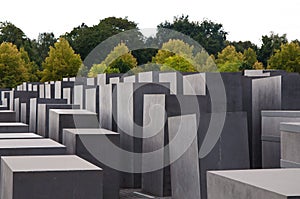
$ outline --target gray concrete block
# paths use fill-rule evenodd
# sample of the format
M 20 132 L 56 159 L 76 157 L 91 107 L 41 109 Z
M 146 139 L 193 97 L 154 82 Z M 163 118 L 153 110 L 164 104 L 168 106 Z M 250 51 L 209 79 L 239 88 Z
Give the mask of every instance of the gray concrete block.
M 0 123 L 0 134 L 1 132 L 10 133 L 27 132 L 29 132 L 29 126 L 27 124 L 15 122 L 11 122 L 7 123 Z
M 33 156 L 29 157 L 23 156 L 16 156 L 14 157 L 3 157 L 1 160 L 2 169 L 1 174 L 1 199 L 40 199 L 41 197 L 45 199 L 64 199 L 68 198 L 77 199 L 103 199 L 102 192 L 103 191 L 102 184 L 102 169 L 93 165 L 90 163 L 76 156 Z
M 120 181 L 120 172 L 116 169 L 120 167 L 119 159 L 120 157 L 119 153 L 114 150 L 112 146 L 119 148 L 120 144 L 120 134 L 104 129 L 64 129 L 63 134 L 63 143 L 67 148 L 67 154 L 74 154 L 86 160 L 103 169 L 103 194 L 104 198 L 115 199 L 119 199 Z M 110 165 L 117 165 L 112 168 Z
M 300 165 L 300 123 L 281 123 L 280 130 L 281 128 L 281 159 L 284 161 Z
M 64 128 L 99 128 L 99 125 L 96 113 L 84 110 L 68 109 L 51 109 L 49 113 L 49 137 L 56 141 L 62 143 L 62 133 Z
M 291 111 L 281 110 L 275 111 L 269 110 L 271 111 L 263 111 L 261 112 L 262 118 L 262 167 L 265 168 L 280 168 L 280 123 L 283 122 L 300 122 L 300 111 Z
M 186 95 L 206 95 L 206 82 L 205 73 L 199 73 L 195 74 L 187 75 L 183 76 L 183 94 Z
M 38 111 L 37 116 L 38 114 L 37 121 L 37 133 L 42 136 L 46 138 L 50 137 L 49 136 L 49 113 L 51 109 L 79 109 L 79 105 L 61 104 L 38 104 Z
M 15 122 L 16 120 L 16 113 L 15 111 L 7 110 L 1 110 L 0 113 L 0 122 Z
M 38 104 L 66 104 L 67 102 L 67 100 L 63 99 L 47 99 L 35 98 L 31 98 L 30 101 L 30 105 L 29 122 L 29 131 L 34 132 L 34 133 L 37 132 L 37 124 L 38 108 Z
M 43 137 L 34 133 L 23 133 L 20 132 L 16 133 L 0 133 L 0 139 L 39 139 L 43 138 Z
M 118 133 L 120 133 L 120 140 L 121 148 L 128 151 L 138 153 L 142 153 L 143 119 L 143 98 L 145 94 L 169 94 L 169 84 L 145 83 L 118 83 L 117 86 L 117 115 Z M 137 174 L 127 173 L 122 173 L 121 178 L 121 187 L 125 187 L 132 188 L 141 186 L 141 158 L 123 159 L 122 162 L 127 165 L 133 165 L 131 170 L 135 170 Z
M 208 199 L 232 199 L 236 198 L 259 199 L 281 199 L 300 198 L 299 184 L 300 182 L 300 169 L 268 169 L 266 170 L 251 170 L 229 171 L 211 171 L 207 174 Z

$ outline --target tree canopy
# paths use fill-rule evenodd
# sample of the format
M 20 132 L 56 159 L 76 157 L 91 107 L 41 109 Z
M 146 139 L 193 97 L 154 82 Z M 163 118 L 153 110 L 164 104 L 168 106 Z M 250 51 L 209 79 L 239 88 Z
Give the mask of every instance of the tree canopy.
M 44 81 L 49 81 L 62 80 L 62 78 L 76 76 L 79 69 L 82 64 L 81 60 L 80 55 L 76 54 L 66 39 L 60 37 L 59 41 L 54 44 L 54 47 L 50 47 L 49 55 L 48 56 L 42 64 L 44 69 L 42 72 L 42 77 L 41 81 L 46 82 Z
M 26 52 L 20 53 L 16 45 L 14 45 L 11 43 L 7 42 L 3 42 L 0 46 L 0 88 L 12 88 L 29 79 L 28 75 L 27 65 L 29 60 L 24 60 L 23 58 L 27 59 L 27 57 L 22 57 L 25 53 Z

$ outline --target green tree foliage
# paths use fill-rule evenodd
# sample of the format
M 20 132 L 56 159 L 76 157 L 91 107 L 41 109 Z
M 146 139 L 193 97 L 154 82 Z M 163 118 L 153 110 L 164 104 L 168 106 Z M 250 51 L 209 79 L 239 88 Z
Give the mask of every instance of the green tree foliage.
M 160 69 L 164 71 L 169 70 L 175 70 L 183 72 L 208 71 L 212 70 L 208 70 L 214 66 L 215 66 L 213 62 L 214 61 L 210 62 L 211 58 L 206 52 L 202 50 L 195 55 L 193 51 L 195 46 L 191 46 L 181 40 L 175 39 L 170 39 L 169 41 L 163 44 L 161 49 L 158 52 L 154 58 L 153 56 L 152 62 L 156 64 L 162 65 Z
M 39 68 L 37 64 L 35 62 L 31 61 L 28 55 L 28 54 L 23 47 L 20 50 L 22 60 L 23 58 L 24 63 L 24 67 L 26 68 L 28 75 L 28 81 L 31 82 L 38 82 L 39 80 L 38 73 L 39 75 Z
M 22 54 L 18 51 L 17 46 L 7 42 L 3 42 L 0 46 L 0 87 L 3 88 L 13 88 L 15 87 L 24 81 L 28 81 L 28 72 L 26 66 L 27 65 L 23 59 L 22 58 Z
M 243 55 L 243 62 L 240 68 L 240 70 L 250 69 L 254 69 L 254 66 L 257 61 L 258 63 L 256 52 L 251 48 L 247 48 L 249 49 L 245 49 Z M 258 65 L 257 66 L 258 68 Z
M 17 27 L 13 24 L 9 22 L 0 22 L 0 43 L 4 42 L 8 42 L 12 43 L 17 46 L 18 49 L 20 49 L 20 47 L 23 47 L 25 43 L 28 39 L 24 33 L 21 29 Z
M 198 22 L 191 22 L 187 16 L 182 15 L 181 17 L 175 17 L 172 23 L 168 22 L 167 21 L 157 26 L 160 28 L 165 28 L 177 31 L 189 36 L 196 41 L 210 54 L 217 55 L 217 53 L 221 51 L 225 46 L 226 36 L 228 33 L 223 29 L 223 25 L 218 23 L 215 23 L 209 20 L 205 20 L 200 23 Z
M 272 55 L 268 61 L 269 66 L 267 67 L 274 69 L 280 69 L 285 70 L 291 72 L 300 72 L 300 48 L 299 44 L 295 42 L 291 42 L 291 43 L 282 44 L 279 50 L 276 50 L 274 55 Z
M 80 55 L 76 54 L 69 44 L 67 40 L 63 38 L 60 38 L 59 41 L 54 44 L 54 47 L 50 47 L 49 55 L 42 64 L 44 69 L 42 72 L 42 76 L 43 76 L 41 80 L 42 82 L 60 80 L 65 77 L 69 77 L 76 76 L 79 69 L 82 64 L 81 60 Z
M 216 63 L 220 72 L 235 72 L 239 71 L 244 59 L 243 54 L 239 52 L 237 52 L 234 46 L 233 46 L 230 45 L 225 48 L 219 53 L 218 54 L 218 58 L 216 59 Z
M 126 18 L 109 17 L 102 20 L 100 20 L 99 24 L 94 26 L 90 27 L 83 23 L 82 25 L 75 28 L 69 33 L 66 33 L 64 36 L 69 42 L 75 51 L 77 53 L 81 55 L 82 59 L 85 59 L 88 54 L 99 44 L 103 41 L 112 36 L 125 31 L 137 28 L 137 23 L 130 21 Z
M 88 74 L 89 77 L 95 77 L 100 73 L 125 73 L 134 68 L 137 66 L 137 62 L 136 58 L 132 55 L 125 43 L 120 43 L 108 54 L 104 61 L 103 61 L 99 64 L 94 64 L 91 68 Z
M 288 42 L 285 34 L 281 36 L 277 35 L 279 34 L 274 34 L 272 31 L 270 36 L 265 35 L 263 36 L 262 37 L 262 45 L 258 52 L 258 60 L 263 63 L 264 67 L 267 67 L 267 60 L 273 55 L 276 50 L 280 49 L 280 48 L 282 44 L 286 44 Z
M 256 45 L 249 41 L 237 41 L 239 42 L 234 41 L 232 42 L 228 42 L 228 45 L 230 45 L 234 46 L 237 52 L 241 52 L 242 53 L 246 50 L 250 48 L 254 50 L 256 53 L 258 50 L 258 49 L 257 45 Z

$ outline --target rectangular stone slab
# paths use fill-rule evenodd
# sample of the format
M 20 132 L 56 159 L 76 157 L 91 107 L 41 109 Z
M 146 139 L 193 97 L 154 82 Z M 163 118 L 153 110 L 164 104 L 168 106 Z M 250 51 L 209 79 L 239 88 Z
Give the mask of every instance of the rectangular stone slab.
M 29 124 L 29 129 L 30 131 L 35 133 L 37 130 L 37 124 L 38 108 L 38 104 L 66 104 L 67 102 L 67 100 L 63 99 L 47 99 L 35 98 L 31 98 L 30 101 L 30 107 Z
M 38 111 L 37 116 L 38 114 L 37 121 L 37 133 L 42 136 L 47 138 L 48 136 L 49 138 L 49 113 L 50 109 L 79 109 L 79 105 L 61 104 L 38 104 Z
M 99 125 L 96 113 L 90 112 L 90 111 L 75 109 L 51 109 L 49 113 L 49 137 L 61 143 L 62 143 L 62 137 L 63 129 L 66 128 L 97 128 L 100 126 Z
M 103 169 L 103 194 L 104 198 L 115 199 L 119 199 L 120 183 L 120 172 L 112 167 L 105 165 L 109 163 L 104 160 L 112 160 L 112 162 L 118 166 L 120 166 L 119 159 L 119 152 L 114 151 L 113 147 L 119 148 L 120 138 L 120 134 L 104 129 L 64 129 L 63 134 L 63 143 L 67 148 L 67 154 L 74 154 L 86 160 Z M 101 157 L 101 159 L 98 158 Z
M 44 199 L 65 199 L 69 198 L 76 199 L 103 199 L 102 193 L 103 189 L 102 184 L 102 169 L 93 165 L 90 163 L 76 156 L 69 156 L 64 155 L 60 156 L 25 156 L 3 157 L 1 163 L 3 169 L 1 175 L 1 199 L 40 199 L 42 195 Z
M 285 168 L 289 168 L 294 167 L 300 168 L 300 123 L 298 122 L 289 122 L 287 123 L 281 123 L 280 127 L 281 133 L 281 167 Z
M 39 139 L 43 138 L 43 137 L 34 133 L 0 133 L 0 139 Z
M 280 123 L 283 122 L 300 122 L 300 111 L 275 110 L 271 110 L 267 111 L 263 111 L 261 112 L 262 118 L 262 164 L 263 168 L 280 168 Z
M 4 132 L 7 133 L 12 133 L 25 132 L 29 132 L 29 126 L 27 124 L 16 122 L 11 122 L 9 123 L 0 123 L 0 133 Z
M 0 113 L 0 122 L 15 122 L 16 120 L 16 115 L 15 111 L 7 110 L 1 110 Z
M 207 183 L 208 191 L 208 199 L 231 199 L 235 198 L 260 199 L 285 199 L 300 198 L 300 191 L 299 187 L 300 179 L 300 169 L 269 169 L 265 170 L 257 170 L 223 171 L 211 171 L 207 173 L 208 179 Z

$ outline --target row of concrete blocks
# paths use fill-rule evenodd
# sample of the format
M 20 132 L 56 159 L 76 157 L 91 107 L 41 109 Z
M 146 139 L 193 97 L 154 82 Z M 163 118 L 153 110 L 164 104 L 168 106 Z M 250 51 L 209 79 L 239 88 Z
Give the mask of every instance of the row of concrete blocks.
M 208 199 L 233 199 L 237 198 L 262 199 L 279 199 L 300 198 L 300 191 L 299 187 L 300 179 L 300 122 L 282 122 L 279 124 L 280 140 L 280 158 L 276 157 L 276 161 L 267 162 L 268 166 L 272 163 L 276 163 L 277 166 L 279 161 L 282 169 L 245 170 L 225 171 L 212 171 L 208 172 L 207 182 L 208 190 Z M 275 136 L 278 136 L 278 120 L 297 120 L 298 112 L 281 112 L 263 112 L 264 122 L 276 121 L 273 124 L 273 132 Z M 277 141 L 276 139 L 275 152 L 278 151 Z M 266 160 L 273 160 L 270 157 Z M 277 153 L 273 158 L 278 155 Z M 269 138 L 268 142 L 271 142 Z M 272 116 L 273 118 L 268 118 Z M 268 130 L 270 130 L 270 125 Z M 266 155 L 271 155 L 267 153 Z
M 259 162 L 259 158 L 262 152 L 258 153 L 261 144 L 260 139 L 260 130 L 260 116 L 258 117 L 256 116 L 260 114 L 260 110 L 264 108 L 278 108 L 282 107 L 282 104 L 276 102 L 280 101 L 284 101 L 282 96 L 278 95 L 278 101 L 273 100 L 271 104 L 269 100 L 265 97 L 269 93 L 273 93 L 279 89 L 283 89 L 285 85 L 277 84 L 284 78 L 279 76 L 278 77 L 254 79 L 248 88 L 253 92 L 247 96 L 245 93 L 245 99 L 250 99 L 246 97 L 252 96 L 250 103 L 253 106 L 249 107 L 246 107 L 242 104 L 246 102 L 241 97 L 242 90 L 241 81 L 239 78 L 234 78 L 240 74 L 224 74 L 222 77 L 224 82 L 227 96 L 227 107 L 228 111 L 235 111 L 233 112 L 244 111 L 245 108 L 249 117 L 241 116 L 244 113 L 235 113 L 232 118 L 238 118 L 238 121 L 241 121 L 241 132 L 242 140 L 244 140 L 239 143 L 247 143 L 247 127 L 247 123 L 246 126 L 244 120 L 248 120 L 248 127 L 249 135 L 252 138 L 250 144 L 251 152 L 251 156 L 252 162 Z M 137 123 L 143 125 L 143 119 L 150 113 L 143 110 L 138 109 L 138 106 L 147 107 L 139 95 L 134 95 L 134 102 L 130 106 L 130 110 L 136 115 L 136 118 L 130 118 L 132 117 L 125 114 L 121 114 L 126 111 L 121 108 L 128 108 L 128 104 L 126 104 L 131 96 L 131 91 L 141 88 L 141 83 L 138 84 L 109 84 L 101 87 L 108 87 L 109 91 L 104 93 L 108 95 L 100 95 L 101 100 L 99 100 L 103 102 L 107 102 L 101 107 L 101 102 L 100 101 L 99 107 L 99 112 L 102 112 L 99 115 L 100 122 L 102 126 L 107 128 L 112 129 L 121 133 L 121 146 L 128 150 L 137 150 L 134 152 L 141 152 L 141 148 L 136 149 L 134 145 L 127 145 L 127 143 L 132 143 L 132 139 L 135 142 L 139 139 L 133 139 L 127 137 L 125 133 L 132 135 L 133 132 L 140 133 L 140 131 L 134 127 L 132 128 L 132 121 Z M 185 106 L 183 110 L 185 112 L 177 111 L 173 112 L 174 104 L 178 103 L 178 99 L 182 90 L 179 85 L 175 78 L 172 85 L 168 85 L 163 87 L 171 88 L 171 92 L 177 92 L 177 101 L 171 98 L 174 98 L 174 96 L 168 94 L 167 89 L 161 89 L 155 92 L 148 92 L 152 89 L 145 90 L 140 92 L 142 97 L 145 94 L 167 94 L 165 98 L 165 106 L 167 110 L 168 115 L 166 116 L 169 118 L 178 115 L 195 113 L 194 107 L 189 107 L 189 101 L 186 96 L 182 96 L 182 101 L 184 101 Z M 202 159 L 201 168 L 203 168 L 204 174 L 205 177 L 206 165 L 209 170 L 215 168 L 214 164 L 215 165 L 222 165 L 226 163 L 218 164 L 214 162 L 219 159 L 213 158 L 211 159 L 214 160 L 210 162 L 210 158 Z M 249 156 L 243 154 L 247 154 L 247 144 L 245 144 L 241 154 L 238 156 L 243 158 L 241 158 L 244 166 L 249 162 L 243 160 L 249 160 Z M 203 92 L 201 96 L 198 92 L 196 100 L 203 101 L 207 100 L 203 95 L 209 92 L 204 89 L 203 84 L 200 84 L 199 91 Z M 146 179 L 139 177 L 135 178 L 133 177 L 128 178 L 127 183 L 132 185 L 132 183 L 138 184 L 139 179 Z M 145 75 L 144 79 L 140 78 L 142 80 L 146 82 L 148 81 L 152 82 L 156 81 L 154 77 L 148 79 L 147 74 L 141 74 L 140 76 Z M 116 122 L 111 115 L 116 110 L 112 107 L 115 105 L 121 109 L 117 109 Z M 201 136 L 196 139 L 201 144 L 205 136 L 205 135 L 199 133 L 197 134 Z M 154 140 L 154 144 L 155 143 L 160 146 L 164 146 L 165 143 L 160 141 L 158 142 Z M 206 82 L 214 80 L 208 75 L 204 78 Z M 114 93 L 113 86 L 117 87 L 116 92 L 118 97 L 116 98 L 113 97 Z M 169 136 L 170 132 L 163 132 L 162 134 L 165 139 Z M 132 77 L 128 77 L 126 81 L 137 81 L 132 79 Z M 147 148 L 147 140 L 141 144 Z M 112 98 L 106 101 L 105 100 L 105 96 L 109 96 Z M 199 111 L 199 113 L 207 113 L 211 112 L 209 111 Z M 164 176 L 169 172 L 168 169 L 164 169 L 163 172 L 167 173 Z M 192 161 L 192 163 L 196 165 L 197 159 Z M 219 153 L 211 153 L 213 157 Z M 157 96 L 149 96 L 149 99 L 151 99 L 151 97 L 156 98 Z M 236 130 L 236 126 L 233 125 L 232 129 Z M 219 166 L 218 168 L 227 168 L 224 166 Z M 171 76 L 167 76 L 166 78 L 174 78 Z M 226 122 L 230 125 L 230 119 Z M 118 124 L 118 128 L 114 124 L 114 122 Z M 232 132 L 232 130 L 228 130 L 224 132 Z M 175 171 L 176 167 L 170 170 Z M 105 89 L 100 88 L 100 92 Z M 215 150 L 220 149 L 219 147 L 216 147 Z M 186 160 L 182 163 L 190 162 Z M 144 186 L 146 191 L 148 186 Z M 227 150 L 230 151 L 239 151 L 237 150 Z M 228 144 L 232 142 L 234 141 L 228 141 Z M 150 148 L 145 150 L 154 150 Z M 212 117 L 207 115 L 207 119 L 208 118 Z M 191 163 L 189 164 L 185 164 L 188 166 L 192 164 Z M 239 163 L 237 167 L 241 167 Z M 207 104 L 204 104 L 204 109 Z M 201 180 L 202 181 L 203 174 L 200 175 L 202 176 Z M 204 183 L 201 181 L 201 186 Z M 177 190 L 172 190 L 173 193 Z M 263 91 L 264 95 L 261 95 Z M 151 102 L 153 100 L 147 100 Z M 248 119 L 251 118 L 251 122 Z M 252 123 L 252 121 L 254 125 L 252 127 Z M 131 132 L 133 128 L 135 130 Z M 224 136 L 223 139 L 228 136 Z M 187 170 L 190 169 L 187 166 Z M 148 183 L 149 185 L 154 183 Z M 197 192 L 199 192 L 199 186 Z M 58 136 L 58 141 L 60 138 Z M 165 179 L 163 177 L 163 182 Z M 148 180 L 143 180 L 145 182 Z M 147 84 L 150 88 L 149 84 Z M 78 98 L 76 97 L 74 100 Z M 82 99 L 81 97 L 78 99 Z M 149 130 L 151 131 L 151 127 Z M 223 159 L 227 159 L 223 157 Z M 146 183 L 142 184 L 146 185 Z M 177 187 L 181 185 L 179 184 Z
M 18 199 L 23 198 L 62 198 L 89 198 L 93 199 L 108 198 L 119 198 L 119 177 L 118 172 L 111 169 L 102 164 L 96 159 L 97 155 L 105 155 L 106 150 L 104 142 L 109 138 L 117 146 L 119 141 L 119 134 L 103 129 L 73 129 L 65 130 L 64 146 L 50 139 L 45 139 L 33 133 L 18 133 L 28 131 L 28 126 L 21 123 L 0 123 L 1 134 L 0 135 L 0 154 L 3 158 L 1 168 L 1 198 L 5 199 L 12 198 Z M 95 156 L 85 148 L 85 144 L 91 146 L 91 142 L 97 147 L 92 150 L 95 154 Z M 73 156 L 60 156 L 64 154 L 76 154 L 84 159 Z M 6 156 L 20 156 L 18 157 L 4 157 Z M 11 133 L 2 133 L 6 131 Z M 88 160 L 89 162 L 83 160 Z

